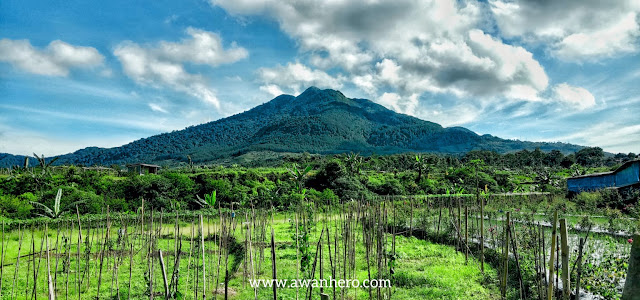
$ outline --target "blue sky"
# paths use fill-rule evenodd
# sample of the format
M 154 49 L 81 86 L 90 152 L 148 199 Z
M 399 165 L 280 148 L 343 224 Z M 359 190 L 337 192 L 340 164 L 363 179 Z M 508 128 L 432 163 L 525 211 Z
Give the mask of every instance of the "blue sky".
M 391 109 L 448 126 L 464 126 L 479 133 L 532 141 L 560 141 L 601 147 L 610 152 L 640 152 L 640 4 L 634 0 L 606 2 L 593 0 L 538 1 L 508 0 L 470 1 L 461 0 L 321 1 L 239 0 L 129 1 L 56 1 L 4 0 L 0 2 L 0 152 L 27 154 L 35 152 L 54 156 L 90 146 L 113 147 L 148 136 L 230 116 L 267 101 L 280 93 L 298 94 L 311 85 L 341 90 L 346 96 L 371 99 Z

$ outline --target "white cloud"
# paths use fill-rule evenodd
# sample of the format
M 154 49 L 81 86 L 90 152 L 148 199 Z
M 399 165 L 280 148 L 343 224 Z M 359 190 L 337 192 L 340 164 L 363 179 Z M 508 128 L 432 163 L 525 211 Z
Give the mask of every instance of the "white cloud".
M 2 39 L 0 42 L 0 61 L 8 62 L 17 68 L 30 73 L 49 76 L 68 76 L 71 68 L 92 68 L 103 64 L 104 58 L 95 48 L 91 47 L 74 46 L 59 40 L 52 41 L 45 49 L 38 49 L 32 46 L 28 40 L 18 40 Z
M 153 111 L 160 112 L 166 114 L 169 112 L 159 104 L 155 103 L 148 103 L 149 108 Z
M 609 57 L 637 51 L 637 40 L 640 35 L 639 19 L 640 15 L 640 3 L 636 0 L 603 1 L 597 0 L 536 1 L 515 0 L 490 0 L 490 7 L 502 35 L 509 38 L 520 38 L 529 43 L 541 43 L 547 45 L 552 54 L 561 59 L 571 61 L 593 60 L 604 57 Z
M 574 33 L 565 37 L 557 43 L 553 53 L 562 59 L 569 60 L 585 59 L 614 56 L 618 54 L 631 53 L 637 51 L 636 41 L 640 34 L 640 27 L 636 19 L 640 14 L 634 12 L 630 12 L 616 23 L 611 24 L 611 26 L 589 32 L 582 32 Z
M 318 69 L 312 69 L 300 63 L 289 63 L 284 66 L 279 66 L 272 68 L 262 68 L 257 71 L 259 80 L 264 84 L 260 89 L 274 95 L 274 93 L 282 94 L 283 89 L 287 92 L 294 94 L 298 94 L 309 86 L 316 86 L 320 88 L 327 88 L 338 89 L 342 87 L 343 78 L 340 77 L 336 78 Z
M 625 153 L 631 151 L 636 153 L 640 152 L 640 146 L 637 141 L 640 141 L 640 124 L 629 125 L 613 123 L 614 122 L 600 122 L 582 131 L 569 135 L 557 138 L 558 140 L 567 141 L 583 145 L 596 146 L 602 147 L 605 151 L 614 152 L 621 152 Z
M 188 63 L 215 66 L 232 63 L 246 57 L 248 53 L 245 49 L 233 44 L 225 51 L 220 38 L 217 34 L 197 29 L 188 28 L 186 32 L 191 38 L 183 40 L 179 43 L 175 43 L 163 41 L 155 46 L 144 46 L 128 41 L 120 43 L 114 50 L 114 54 L 120 60 L 125 74 L 138 83 L 155 87 L 155 88 L 168 87 L 177 91 L 185 93 L 213 105 L 219 109 L 220 105 L 215 90 L 210 87 L 204 77 L 198 74 L 189 73 L 183 64 Z
M 88 146 L 105 147 L 112 147 L 121 146 L 143 136 L 129 136 L 125 135 L 113 136 L 101 136 L 97 138 L 86 137 L 81 139 L 77 137 L 72 138 L 59 136 L 52 137 L 52 136 L 28 130 L 21 130 L 0 124 L 0 153 L 9 153 L 17 155 L 31 155 L 34 153 L 44 154 L 48 158 L 59 155 L 70 153 Z
M 224 49 L 220 36 L 214 33 L 189 27 L 186 31 L 190 38 L 184 39 L 179 43 L 168 42 L 164 41 L 160 42 L 158 49 L 158 56 L 165 59 L 175 62 L 190 62 L 196 64 L 210 65 L 215 67 L 221 64 L 229 64 L 248 57 L 248 51 L 244 48 L 237 46 L 234 41 L 229 48 Z
M 272 96 L 275 97 L 280 95 L 285 94 L 280 88 L 280 87 L 274 84 L 266 84 L 268 85 L 263 85 L 258 88 L 262 91 L 266 92 Z
M 583 88 L 579 87 L 572 86 L 565 83 L 561 83 L 553 87 L 554 97 L 555 98 L 560 101 L 570 105 L 578 109 L 583 110 L 595 106 L 596 102 L 594 96 L 587 90 Z
M 410 0 L 356 2 L 344 0 L 325 1 L 233 0 L 211 0 L 211 4 L 220 6 L 233 15 L 265 15 L 277 21 L 283 31 L 299 42 L 301 52 L 309 55 L 309 62 L 320 71 L 333 73 L 359 88 L 374 98 L 379 98 L 384 91 L 391 91 L 407 98 L 414 94 L 430 93 L 449 93 L 457 96 L 494 98 L 501 97 L 514 98 L 518 100 L 537 100 L 538 94 L 547 88 L 548 79 L 543 68 L 526 49 L 506 44 L 478 29 L 483 26 L 483 4 L 473 1 L 439 0 L 428 1 Z
M 419 101 L 419 95 L 417 94 L 410 95 L 409 97 L 403 97 L 395 93 L 384 92 L 376 101 L 380 104 L 397 112 L 415 116 L 417 113 L 416 109 L 418 105 Z

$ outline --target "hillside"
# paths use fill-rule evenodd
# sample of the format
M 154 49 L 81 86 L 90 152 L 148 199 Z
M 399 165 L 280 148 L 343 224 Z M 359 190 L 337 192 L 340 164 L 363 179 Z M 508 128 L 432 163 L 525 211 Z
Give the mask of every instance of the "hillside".
M 341 92 L 333 90 L 323 90 L 311 87 L 297 97 L 289 95 L 281 95 L 248 111 L 226 118 L 168 133 L 164 133 L 135 141 L 119 147 L 109 148 L 89 147 L 60 157 L 58 164 L 106 165 L 139 162 L 171 164 L 187 160 L 189 154 L 195 162 L 219 161 L 251 152 L 306 152 L 324 154 L 351 152 L 385 154 L 407 152 L 429 152 L 455 154 L 480 149 L 503 153 L 526 149 L 532 150 L 536 148 L 546 151 L 557 149 L 566 153 L 580 150 L 581 146 L 562 143 L 548 143 L 507 140 L 489 135 L 480 135 L 461 127 L 444 128 L 438 124 L 395 112 L 369 100 L 347 98 Z M 0 166 L 22 165 L 24 157 L 0 153 Z

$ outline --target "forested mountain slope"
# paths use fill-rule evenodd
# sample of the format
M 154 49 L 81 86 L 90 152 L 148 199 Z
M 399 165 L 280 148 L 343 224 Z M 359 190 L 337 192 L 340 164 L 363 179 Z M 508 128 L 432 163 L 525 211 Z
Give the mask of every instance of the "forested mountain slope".
M 187 155 L 191 156 L 194 162 L 206 162 L 220 160 L 250 152 L 268 151 L 273 152 L 305 152 L 325 154 L 348 152 L 357 152 L 364 155 L 373 153 L 382 154 L 409 152 L 429 152 L 453 154 L 482 149 L 502 153 L 526 149 L 532 150 L 536 148 L 546 151 L 556 149 L 566 153 L 580 150 L 581 146 L 562 143 L 547 143 L 507 140 L 488 135 L 480 135 L 461 127 L 444 128 L 438 124 L 395 112 L 366 99 L 352 99 L 335 90 L 323 90 L 311 87 L 297 97 L 289 95 L 281 95 L 268 102 L 242 113 L 230 117 L 168 133 L 164 133 L 135 141 L 119 147 L 109 148 L 89 147 L 60 157 L 56 164 L 106 165 L 138 162 L 171 164 L 187 160 Z M 25 157 L 0 154 L 0 166 L 22 165 Z

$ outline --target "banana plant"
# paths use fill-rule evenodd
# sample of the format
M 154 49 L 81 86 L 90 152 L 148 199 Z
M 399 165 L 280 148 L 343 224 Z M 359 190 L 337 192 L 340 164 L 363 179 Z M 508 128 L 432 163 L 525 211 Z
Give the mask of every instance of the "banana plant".
M 202 207 L 207 207 L 214 208 L 217 198 L 217 191 L 214 190 L 211 194 L 205 194 L 203 199 L 198 195 L 196 195 L 197 199 L 194 201 L 197 203 Z
M 70 204 L 66 206 L 61 208 L 61 203 L 62 189 L 58 189 L 55 200 L 53 210 L 44 204 L 33 201 L 29 201 L 33 206 L 41 209 L 43 213 L 35 213 L 36 215 L 52 219 L 56 219 L 60 217 L 65 214 L 69 210 L 77 205 L 86 202 L 83 200 L 77 201 Z
M 50 176 L 49 170 L 50 166 L 57 160 L 60 158 L 58 157 L 56 157 L 51 160 L 47 163 L 44 155 L 39 156 L 35 153 L 33 153 L 36 158 L 38 161 L 42 170 L 42 175 L 46 175 L 49 174 Z M 28 160 L 25 160 L 25 164 L 28 164 Z
M 303 170 L 298 169 L 297 165 L 293 164 L 292 168 L 287 168 L 288 170 L 291 174 L 296 184 L 296 189 L 297 187 L 298 192 L 303 193 L 303 184 L 305 176 L 312 170 L 312 167 L 309 165 Z
M 358 154 L 352 152 L 350 153 L 345 155 L 344 160 L 344 161 L 348 168 L 351 174 L 359 174 L 361 170 L 361 167 L 363 163 L 363 157 Z

